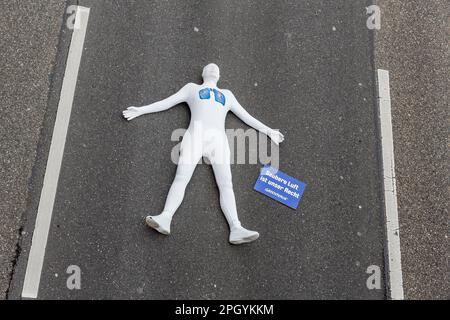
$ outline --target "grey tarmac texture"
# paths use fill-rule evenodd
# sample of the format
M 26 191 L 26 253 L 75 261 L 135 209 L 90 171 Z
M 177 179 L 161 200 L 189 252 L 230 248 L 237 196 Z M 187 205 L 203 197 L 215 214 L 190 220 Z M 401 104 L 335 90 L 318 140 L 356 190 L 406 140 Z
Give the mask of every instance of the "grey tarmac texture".
M 449 246 L 449 156 L 450 82 L 450 2 L 446 0 L 422 1 L 418 0 L 402 1 L 378 1 L 382 9 L 382 27 L 376 37 L 376 58 L 378 68 L 390 70 L 398 198 L 401 244 L 405 293 L 405 299 L 450 299 Z
M 32 1 L 12 0 L 0 0 L 0 35 L 1 39 L 0 54 L 0 197 L 0 299 L 6 297 L 14 265 L 19 252 L 18 241 L 21 227 L 23 223 L 22 218 L 27 203 L 28 185 L 35 159 L 42 124 L 48 100 L 50 81 L 56 55 L 64 9 L 66 1 L 58 0 Z
M 334 1 L 208 1 L 207 5 L 201 1 L 80 1 L 81 5 L 91 7 L 91 14 L 46 255 L 39 298 L 66 299 L 100 298 L 233 299 L 253 298 L 384 299 L 386 290 L 367 290 L 367 266 L 379 265 L 383 271 L 383 237 L 373 57 L 373 33 L 366 28 L 366 2 L 357 0 Z M 169 159 L 175 143 L 170 140 L 172 130 L 188 126 L 189 113 L 184 105 L 163 113 L 146 116 L 129 123 L 121 118 L 121 111 L 131 105 L 144 105 L 168 96 L 188 82 L 200 82 L 201 69 L 207 62 L 216 62 L 222 69 L 221 87 L 232 89 L 243 105 L 260 120 L 282 130 L 287 139 L 280 149 L 282 170 L 309 184 L 299 210 L 293 211 L 251 190 L 262 165 L 234 165 L 232 169 L 240 217 L 245 226 L 260 231 L 262 237 L 251 245 L 234 247 L 227 244 L 228 230 L 219 206 L 218 195 L 211 168 L 205 164 L 198 167 L 186 193 L 186 198 L 174 220 L 173 235 L 167 238 L 148 229 L 142 221 L 146 215 L 160 212 L 177 167 Z M 19 299 L 30 242 L 30 235 L 24 237 L 23 247 L 10 296 Z M 46 163 L 40 158 L 32 185 L 32 197 L 26 230 L 32 230 L 39 189 Z M 82 291 L 71 291 L 66 288 L 66 268 L 77 264 L 82 270 Z M 233 115 L 227 121 L 227 128 L 248 128 Z M 51 136 L 50 120 L 43 129 L 44 151 Z M 49 104 L 53 114 L 57 100 Z M 64 70 L 59 62 L 58 74 Z
M 377 35 L 377 67 L 391 70 L 393 106 L 404 276 L 406 298 L 449 298 L 448 261 L 448 178 L 447 162 L 448 131 L 449 17 L 450 10 L 448 1 L 434 0 L 430 1 L 378 1 L 383 10 L 383 28 Z M 15 261 L 18 235 L 22 224 L 26 221 L 25 230 L 32 231 L 39 189 L 39 182 L 45 168 L 46 149 L 51 135 L 52 118 L 57 103 L 58 87 L 63 70 L 65 50 L 60 50 L 59 66 L 53 79 L 57 84 L 53 90 L 39 148 L 37 144 L 40 128 L 46 111 L 49 77 L 53 64 L 65 1 L 50 0 L 29 2 L 16 1 L 0 1 L 0 31 L 4 45 L 0 47 L 1 63 L 1 88 L 0 149 L 1 176 L 0 183 L 0 215 L 2 223 L 0 227 L 0 296 L 4 298 Z M 146 47 L 143 51 L 152 53 L 164 62 L 160 67 L 153 61 L 152 73 L 155 78 L 151 81 L 147 79 L 147 88 L 160 84 L 157 76 L 171 76 L 166 70 L 174 58 L 160 46 L 165 43 L 167 51 L 174 46 L 163 39 L 160 43 L 154 42 L 155 48 Z M 265 65 L 261 64 L 251 70 L 247 61 L 240 70 L 235 70 L 235 76 L 223 79 L 234 86 L 239 82 L 251 89 L 252 80 Z M 137 33 L 146 40 L 153 37 L 157 22 L 162 23 L 159 32 L 174 29 L 164 22 L 168 12 L 184 6 L 170 6 L 155 12 L 162 15 L 150 27 L 144 25 Z M 11 292 L 12 297 L 18 297 L 31 235 L 25 232 L 21 258 Z M 299 38 L 302 31 L 287 22 L 286 32 L 271 32 L 286 42 L 286 49 L 302 48 Z M 178 29 L 179 37 L 194 37 L 189 28 L 195 25 L 198 38 L 204 39 L 199 17 L 179 12 L 175 14 L 185 19 L 177 27 L 190 26 L 183 34 Z M 162 189 L 169 184 L 174 171 L 174 165 L 165 165 L 169 155 L 168 150 L 164 156 L 157 157 L 149 152 L 155 170 L 168 170 Z M 195 197 L 195 187 L 207 185 L 211 194 L 215 191 L 210 169 L 201 167 L 196 171 L 202 175 L 192 189 L 191 197 Z M 210 200 L 208 210 L 201 208 L 202 214 L 212 214 L 215 218 L 206 225 L 214 227 L 221 217 L 217 205 Z M 153 282 L 149 281 L 144 268 L 141 275 L 145 284 L 137 285 L 137 297 L 148 297 L 148 291 Z M 323 18 L 305 31 L 318 32 L 319 24 L 327 31 L 332 23 L 340 32 L 339 23 Z M 183 74 L 187 81 L 192 81 L 192 75 L 199 73 L 197 68 L 217 51 L 210 54 Z M 255 177 L 242 178 L 236 175 L 246 171 L 234 166 L 235 180 L 247 183 L 245 193 L 250 187 L 250 180 L 256 177 L 256 166 L 250 166 L 255 172 Z M 313 10 L 315 15 L 320 16 L 320 8 L 328 6 L 329 2 L 309 3 L 303 0 L 302 5 Z M 170 148 L 169 130 L 151 142 Z M 31 189 L 28 220 L 22 221 L 21 216 L 26 204 L 27 190 L 29 184 Z M 115 1 L 113 10 L 119 11 L 130 5 L 139 7 L 139 2 Z M 146 206 L 159 207 L 167 190 L 161 190 L 159 199 L 145 201 Z M 144 13 L 130 14 L 133 10 L 123 14 L 117 13 L 123 19 L 143 19 Z M 325 74 L 313 75 L 314 65 L 301 71 L 315 81 Z M 140 95 L 143 103 L 154 101 L 156 95 L 143 91 Z M 187 112 L 178 110 L 176 115 L 180 123 L 187 124 Z M 302 220 L 308 223 L 324 224 L 323 219 L 317 221 L 303 212 Z M 269 209 L 279 210 L 279 206 L 260 198 L 265 205 L 262 212 L 267 212 L 265 206 L 272 205 Z M 311 49 L 315 34 L 305 34 L 306 44 Z M 28 183 L 37 147 L 38 155 L 33 177 Z M 63 288 L 64 267 L 58 268 L 60 280 L 58 285 Z M 252 102 L 253 96 L 244 91 L 241 100 Z M 263 53 L 272 52 L 271 41 L 267 40 Z M 228 126 L 243 127 L 236 119 L 231 118 Z M 226 240 L 225 225 L 222 237 L 210 236 L 215 241 Z M 220 25 L 224 29 L 236 22 L 229 19 Z M 186 199 L 185 213 L 196 204 Z M 102 222 L 93 222 L 108 232 L 112 230 Z M 205 295 L 206 298 L 217 297 L 223 289 Z M 245 195 L 249 200 L 248 206 L 255 202 L 255 194 Z M 171 93 L 175 88 L 163 90 L 158 97 Z M 265 22 L 273 24 L 277 19 L 269 15 Z M 119 277 L 103 280 L 114 285 Z M 77 246 L 65 245 L 65 249 L 77 251 Z M 68 46 L 67 36 L 63 36 L 62 47 Z M 149 192 L 147 186 L 139 186 L 140 192 Z M 297 168 L 296 161 L 289 160 L 291 168 Z M 255 42 L 261 42 L 260 33 L 256 32 Z M 344 10 L 342 2 L 337 2 L 336 8 Z M 127 249 L 118 241 L 118 251 Z M 164 117 L 168 123 L 177 122 L 169 117 Z M 188 68 L 192 62 L 188 62 L 179 69 Z M 248 80 L 240 79 L 250 72 Z M 179 56 L 182 49 L 175 49 L 175 53 Z M 306 143 L 300 140 L 299 150 Z M 317 261 L 315 270 L 321 270 Z M 250 56 L 259 57 L 257 51 Z M 59 236 L 58 241 L 68 241 Z M 238 61 L 249 59 L 241 56 Z M 320 58 L 311 55 L 311 60 Z M 300 60 L 301 66 L 305 65 L 304 60 Z M 140 246 L 138 242 L 129 245 Z M 74 243 L 85 240 L 75 239 Z M 247 213 L 242 212 L 243 220 Z M 309 204 L 304 210 L 312 208 Z M 307 262 L 312 259 L 306 255 Z M 105 34 L 111 33 L 105 28 Z

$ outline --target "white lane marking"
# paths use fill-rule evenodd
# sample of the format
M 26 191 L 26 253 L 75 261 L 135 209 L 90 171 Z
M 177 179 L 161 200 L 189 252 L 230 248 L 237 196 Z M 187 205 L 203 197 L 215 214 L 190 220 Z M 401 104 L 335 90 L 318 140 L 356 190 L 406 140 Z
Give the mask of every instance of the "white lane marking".
M 394 300 L 403 300 L 404 298 L 401 260 L 400 239 L 396 184 L 394 150 L 390 90 L 389 71 L 378 69 L 377 75 L 378 85 L 378 100 L 381 129 L 382 155 L 383 161 L 384 189 L 385 213 L 387 249 L 387 261 L 389 292 L 390 298 Z
M 31 248 L 29 255 L 22 293 L 22 297 L 34 299 L 38 297 L 39 286 L 52 215 L 55 198 L 64 151 L 69 122 L 74 98 L 79 68 L 83 51 L 90 9 L 78 6 L 76 16 L 77 25 L 81 28 L 75 28 L 73 32 L 64 76 L 57 114 L 47 164 L 33 236 Z

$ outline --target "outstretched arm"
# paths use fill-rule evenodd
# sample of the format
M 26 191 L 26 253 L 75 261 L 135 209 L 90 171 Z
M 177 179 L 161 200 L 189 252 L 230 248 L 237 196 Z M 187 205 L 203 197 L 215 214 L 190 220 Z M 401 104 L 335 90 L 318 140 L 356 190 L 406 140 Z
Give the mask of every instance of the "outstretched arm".
M 233 94 L 231 94 L 231 111 L 239 118 L 248 125 L 270 137 L 274 143 L 278 145 L 285 140 L 284 135 L 280 133 L 280 132 L 270 128 L 252 116 L 242 107 Z
M 127 110 L 123 111 L 123 116 L 129 121 L 130 121 L 142 115 L 164 111 L 170 109 L 176 105 L 186 101 L 188 96 L 189 90 L 189 84 L 188 84 L 175 94 L 163 100 L 146 106 L 140 107 L 129 107 Z

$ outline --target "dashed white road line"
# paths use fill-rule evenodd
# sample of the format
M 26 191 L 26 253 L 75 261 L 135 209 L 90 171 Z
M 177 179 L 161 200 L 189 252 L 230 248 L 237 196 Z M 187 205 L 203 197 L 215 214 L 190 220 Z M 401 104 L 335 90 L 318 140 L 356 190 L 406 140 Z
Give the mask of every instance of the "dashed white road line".
M 64 151 L 73 102 L 81 59 L 83 51 L 85 38 L 89 17 L 90 9 L 78 6 L 76 14 L 76 27 L 73 32 L 66 66 L 53 134 L 40 200 L 31 247 L 28 259 L 27 266 L 22 293 L 23 298 L 37 299 L 38 294 L 45 253 L 59 177 Z
M 378 102 L 381 127 L 381 134 L 384 186 L 384 191 L 386 234 L 387 266 L 387 274 L 389 297 L 394 300 L 404 300 L 402 269 L 401 259 L 400 240 L 396 184 L 394 149 L 392 122 L 389 71 L 379 69 L 377 73 L 378 87 Z

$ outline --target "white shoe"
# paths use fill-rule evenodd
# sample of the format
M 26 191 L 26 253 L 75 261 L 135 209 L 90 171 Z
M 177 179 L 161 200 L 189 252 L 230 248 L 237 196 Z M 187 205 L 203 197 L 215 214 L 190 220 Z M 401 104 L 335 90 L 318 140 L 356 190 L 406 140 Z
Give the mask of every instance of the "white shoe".
M 150 216 L 146 217 L 145 221 L 148 226 L 154 229 L 160 233 L 166 235 L 170 235 L 170 231 L 171 219 L 164 215 L 161 215 L 157 216 Z
M 238 245 L 252 242 L 258 239 L 259 237 L 259 233 L 257 232 L 248 230 L 242 227 L 237 227 L 239 228 L 233 228 L 230 233 L 230 236 L 229 241 L 231 244 Z

